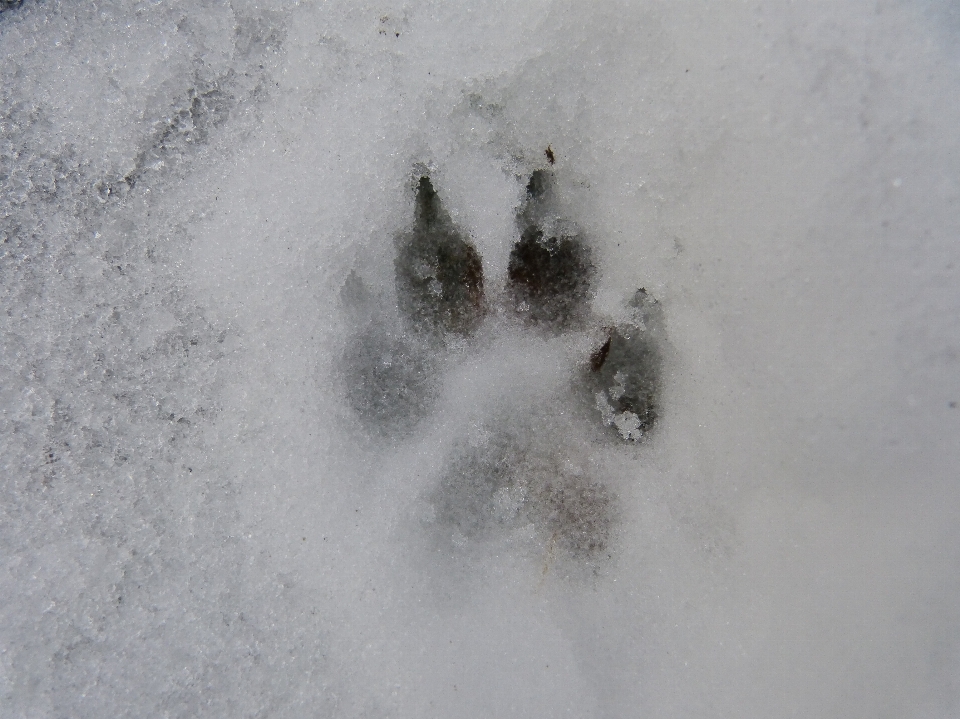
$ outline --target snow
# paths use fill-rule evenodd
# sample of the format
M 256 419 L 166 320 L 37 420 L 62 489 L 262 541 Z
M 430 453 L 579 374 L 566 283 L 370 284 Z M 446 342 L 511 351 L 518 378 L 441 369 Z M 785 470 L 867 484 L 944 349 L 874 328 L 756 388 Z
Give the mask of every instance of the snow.
M 0 715 L 15 717 L 426 717 L 955 716 L 960 709 L 960 586 L 958 198 L 957 14 L 947 2 L 507 2 L 191 2 L 26 0 L 0 3 L 0 550 Z M 443 213 L 426 227 L 415 210 L 426 177 Z M 529 230 L 532 265 L 520 266 L 515 243 Z M 411 246 L 430 256 L 412 269 L 397 259 Z M 545 196 L 531 194 L 532 177 L 551 183 Z

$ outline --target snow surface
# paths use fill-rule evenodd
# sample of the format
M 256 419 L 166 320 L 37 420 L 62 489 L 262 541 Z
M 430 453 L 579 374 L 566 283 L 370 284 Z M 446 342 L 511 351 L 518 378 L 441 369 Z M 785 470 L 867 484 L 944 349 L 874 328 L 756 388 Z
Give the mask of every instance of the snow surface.
M 0 243 L 0 715 L 7 717 L 952 717 L 960 714 L 960 210 L 960 16 L 949 0 L 685 2 L 399 1 L 27 0 L 0 3 Z M 428 174 L 451 220 L 481 255 L 488 311 L 474 336 L 431 338 L 398 316 L 395 256 L 414 219 L 415 181 Z M 555 221 L 587 241 L 596 273 L 586 320 L 550 333 L 510 315 L 507 275 L 528 177 L 539 168 L 555 177 Z M 663 384 L 657 425 L 628 443 L 602 422 L 580 372 L 607 326 L 626 326 L 629 299 L 643 286 L 663 309 Z M 392 421 L 371 423 L 357 381 L 401 349 L 414 359 L 384 380 L 414 398 Z M 624 437 L 641 432 L 624 413 Z

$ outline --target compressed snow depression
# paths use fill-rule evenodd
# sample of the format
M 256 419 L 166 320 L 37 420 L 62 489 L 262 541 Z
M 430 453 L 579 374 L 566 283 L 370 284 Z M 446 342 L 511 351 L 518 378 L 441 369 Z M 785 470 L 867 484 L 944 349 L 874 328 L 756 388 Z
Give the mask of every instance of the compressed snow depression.
M 951 2 L 363 2 L 26 1 L 0 3 L 0 551 L 0 714 L 6 717 L 951 717 L 960 713 L 960 284 L 958 280 L 960 24 Z

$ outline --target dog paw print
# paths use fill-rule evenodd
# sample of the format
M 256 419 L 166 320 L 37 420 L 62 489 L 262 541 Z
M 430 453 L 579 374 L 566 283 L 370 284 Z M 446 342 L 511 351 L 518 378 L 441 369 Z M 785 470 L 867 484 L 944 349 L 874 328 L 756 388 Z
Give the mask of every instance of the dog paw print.
M 535 170 L 528 179 L 524 200 L 517 213 L 517 238 L 511 250 L 505 280 L 492 294 L 485 287 L 482 258 L 466 233 L 456 226 L 427 175 L 416 182 L 414 226 L 396 236 L 395 307 L 377 296 L 353 273 L 341 291 L 342 303 L 357 330 L 343 357 L 344 392 L 360 423 L 375 436 L 404 442 L 439 409 L 445 383 L 469 366 L 480 372 L 484 407 L 470 412 L 471 424 L 444 451 L 447 461 L 424 498 L 424 521 L 453 552 L 484 542 L 509 542 L 532 546 L 546 556 L 590 560 L 608 553 L 616 512 L 615 494 L 592 475 L 590 456 L 607 442 L 637 444 L 647 437 L 658 419 L 665 335 L 661 305 L 643 289 L 635 290 L 618 322 L 605 321 L 591 312 L 590 303 L 597 274 L 590 245 L 578 227 L 560 214 L 551 170 Z M 540 361 L 562 379 L 529 389 L 541 376 Z M 592 339 L 594 349 L 563 365 L 571 347 L 583 348 Z

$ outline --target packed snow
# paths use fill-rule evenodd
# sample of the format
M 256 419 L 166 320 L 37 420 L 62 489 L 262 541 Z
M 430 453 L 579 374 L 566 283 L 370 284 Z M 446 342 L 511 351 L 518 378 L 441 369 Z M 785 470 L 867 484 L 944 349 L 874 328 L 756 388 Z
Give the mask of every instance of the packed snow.
M 530 0 L 410 1 L 0 0 L 0 715 L 7 717 L 366 717 L 427 718 L 952 717 L 960 714 L 960 154 L 960 15 L 948 0 L 690 2 Z

